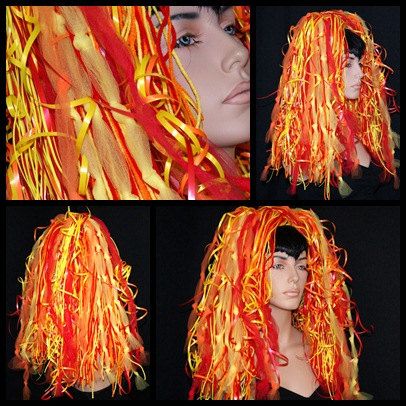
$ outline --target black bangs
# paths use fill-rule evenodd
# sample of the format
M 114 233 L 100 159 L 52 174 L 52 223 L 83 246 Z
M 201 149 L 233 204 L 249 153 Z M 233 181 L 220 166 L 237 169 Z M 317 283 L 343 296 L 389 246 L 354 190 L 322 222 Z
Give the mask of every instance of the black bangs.
M 291 226 L 281 226 L 276 229 L 275 242 L 275 252 L 282 252 L 297 259 L 303 251 L 307 251 L 308 245 L 305 237 L 295 228 Z
M 348 29 L 345 29 L 345 34 L 346 40 L 348 47 L 348 52 L 354 55 L 359 59 L 363 56 L 366 47 L 365 43 L 360 36 L 356 34 L 352 31 Z

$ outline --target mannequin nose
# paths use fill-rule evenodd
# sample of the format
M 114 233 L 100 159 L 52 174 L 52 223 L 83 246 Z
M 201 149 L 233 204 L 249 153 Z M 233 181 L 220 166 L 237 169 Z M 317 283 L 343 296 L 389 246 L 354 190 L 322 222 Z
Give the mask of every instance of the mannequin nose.
M 249 52 L 240 41 L 233 37 L 228 36 L 225 40 L 227 41 L 227 49 L 224 55 L 222 62 L 222 67 L 223 71 L 227 73 L 240 69 L 247 80 L 249 79 L 248 63 L 249 61 Z
M 359 64 L 358 66 L 358 72 L 357 72 L 359 80 L 361 80 L 363 78 L 364 74 L 362 70 L 362 68 Z
M 289 282 L 297 283 L 299 281 L 299 277 L 298 274 L 295 269 L 293 269 L 290 271 Z

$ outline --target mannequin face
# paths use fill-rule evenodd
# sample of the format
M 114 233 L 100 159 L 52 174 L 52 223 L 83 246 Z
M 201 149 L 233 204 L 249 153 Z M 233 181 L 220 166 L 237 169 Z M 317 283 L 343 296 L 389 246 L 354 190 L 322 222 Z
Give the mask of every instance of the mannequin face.
M 175 30 L 177 39 L 175 51 L 200 96 L 202 111 L 204 117 L 203 129 L 212 143 L 221 148 L 231 147 L 249 140 L 250 128 L 250 60 L 248 51 L 237 37 L 235 16 L 232 7 L 223 10 L 218 16 L 211 7 L 185 6 L 170 6 L 171 20 Z M 181 85 L 191 94 L 193 94 L 186 80 L 174 62 L 174 67 L 176 78 Z
M 278 251 L 274 253 L 273 262 L 271 269 L 270 276 L 272 284 L 272 297 L 270 303 L 272 307 L 276 307 L 283 310 L 288 310 L 292 311 L 298 308 L 303 295 L 304 288 L 308 277 L 306 253 L 304 250 L 297 259 L 282 252 Z
M 358 58 L 354 54 L 350 53 L 347 60 L 344 70 L 343 78 L 345 87 L 344 90 L 345 97 L 352 100 L 358 98 L 360 90 L 361 82 L 363 75 L 362 69 Z

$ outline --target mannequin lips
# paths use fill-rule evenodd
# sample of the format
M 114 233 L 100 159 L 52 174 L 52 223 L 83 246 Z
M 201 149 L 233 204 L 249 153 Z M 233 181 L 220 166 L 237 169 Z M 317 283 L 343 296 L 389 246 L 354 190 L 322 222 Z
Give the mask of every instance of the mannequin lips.
M 246 81 L 239 83 L 226 97 L 223 101 L 224 104 L 248 104 L 250 101 L 250 82 Z
M 299 296 L 299 290 L 290 290 L 283 292 L 283 294 L 289 297 L 290 297 L 294 298 Z

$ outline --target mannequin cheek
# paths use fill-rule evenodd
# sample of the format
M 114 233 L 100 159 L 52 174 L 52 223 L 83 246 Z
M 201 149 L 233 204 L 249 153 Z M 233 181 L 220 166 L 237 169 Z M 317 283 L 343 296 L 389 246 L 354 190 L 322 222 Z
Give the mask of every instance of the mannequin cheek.
M 249 122 L 246 121 L 242 122 L 237 122 L 233 120 L 229 122 L 224 121 L 220 114 L 220 119 L 215 119 L 211 122 L 209 119 L 204 126 L 204 130 L 208 137 L 211 142 L 217 147 L 222 148 L 234 147 L 239 144 L 249 141 Z

